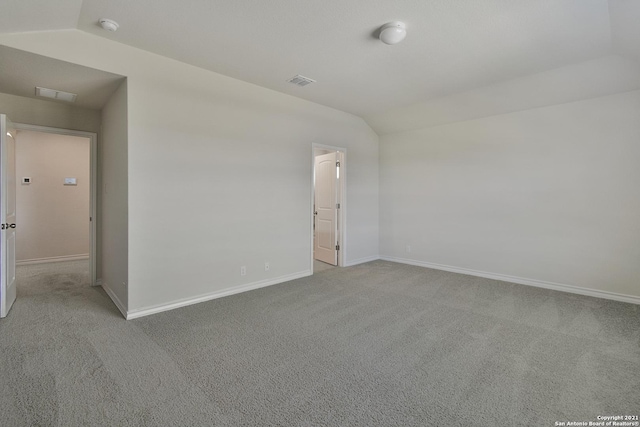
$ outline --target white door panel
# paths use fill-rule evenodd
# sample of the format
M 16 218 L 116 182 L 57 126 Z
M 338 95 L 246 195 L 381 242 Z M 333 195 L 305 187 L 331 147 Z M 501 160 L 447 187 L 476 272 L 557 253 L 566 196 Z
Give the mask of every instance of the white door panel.
M 337 265 L 337 207 L 337 152 L 327 154 L 315 157 L 315 227 L 314 258 L 333 265 Z
M 15 257 L 16 207 L 15 147 L 15 131 L 11 123 L 5 115 L 0 115 L 0 221 L 2 225 L 0 247 L 0 317 L 6 317 L 16 297 Z

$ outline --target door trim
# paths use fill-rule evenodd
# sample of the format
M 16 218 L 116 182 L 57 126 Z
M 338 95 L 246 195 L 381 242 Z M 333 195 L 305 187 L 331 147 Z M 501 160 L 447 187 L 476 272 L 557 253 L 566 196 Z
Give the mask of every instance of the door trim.
M 331 146 L 317 143 L 311 143 L 311 177 L 310 181 L 311 189 L 311 193 L 309 210 L 310 216 L 310 230 L 311 234 L 310 247 L 310 266 L 311 272 L 313 272 L 314 260 L 314 231 L 313 227 L 314 221 L 313 209 L 314 209 L 315 188 L 314 184 L 315 172 L 315 149 L 335 151 L 339 152 L 340 162 L 340 177 L 339 181 L 340 201 L 340 208 L 338 212 L 338 223 L 339 225 L 337 238 L 340 246 L 338 253 L 338 267 L 342 267 L 346 265 L 348 247 L 347 236 L 347 224 L 346 220 L 347 216 L 347 175 L 346 171 L 347 159 L 347 149 L 344 147 Z
M 91 219 L 90 228 L 90 251 L 89 255 L 90 267 L 90 278 L 91 286 L 97 286 L 97 255 L 96 251 L 97 245 L 97 224 L 98 220 L 97 215 L 97 148 L 97 133 L 44 126 L 19 123 L 14 123 L 14 127 L 18 130 L 32 131 L 46 133 L 73 136 L 84 137 L 90 140 L 90 214 Z

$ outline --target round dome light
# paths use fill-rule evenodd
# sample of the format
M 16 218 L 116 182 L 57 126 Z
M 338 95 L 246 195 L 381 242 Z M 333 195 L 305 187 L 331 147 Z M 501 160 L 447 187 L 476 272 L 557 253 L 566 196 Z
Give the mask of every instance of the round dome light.
M 384 43 L 389 45 L 393 45 L 398 43 L 402 41 L 406 36 L 406 25 L 402 22 L 398 21 L 394 21 L 386 24 L 382 26 L 380 30 L 379 39 Z

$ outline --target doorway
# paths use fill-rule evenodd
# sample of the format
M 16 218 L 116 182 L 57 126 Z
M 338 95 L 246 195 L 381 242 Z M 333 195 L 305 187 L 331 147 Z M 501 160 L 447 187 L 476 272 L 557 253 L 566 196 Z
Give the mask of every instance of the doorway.
M 346 246 L 345 238 L 346 186 L 346 148 L 316 144 L 312 144 L 312 201 L 311 205 L 312 219 L 312 243 L 311 264 L 313 273 L 327 270 L 344 265 Z
M 97 273 L 96 258 L 96 241 L 97 137 L 94 133 L 15 123 L 16 133 L 16 170 L 17 222 L 20 228 L 16 241 L 16 259 L 18 277 L 34 277 L 36 273 L 40 275 L 67 274 L 82 278 L 78 282 L 85 285 L 95 286 Z

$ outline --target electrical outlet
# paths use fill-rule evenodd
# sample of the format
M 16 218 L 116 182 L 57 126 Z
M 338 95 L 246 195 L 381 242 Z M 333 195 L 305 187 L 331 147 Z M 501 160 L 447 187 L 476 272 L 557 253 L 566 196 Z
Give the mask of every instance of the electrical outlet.
M 411 252 L 411 247 L 410 245 L 406 245 L 406 252 L 409 253 Z
M 241 266 L 240 269 L 240 274 L 241 276 L 245 276 L 247 273 L 246 266 Z
M 264 266 L 264 270 L 267 271 L 271 270 L 270 269 L 270 265 L 269 262 L 265 262 Z

